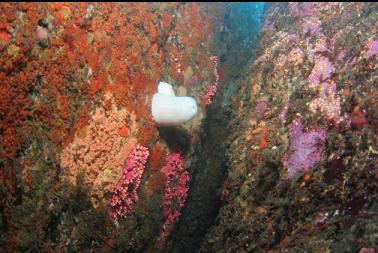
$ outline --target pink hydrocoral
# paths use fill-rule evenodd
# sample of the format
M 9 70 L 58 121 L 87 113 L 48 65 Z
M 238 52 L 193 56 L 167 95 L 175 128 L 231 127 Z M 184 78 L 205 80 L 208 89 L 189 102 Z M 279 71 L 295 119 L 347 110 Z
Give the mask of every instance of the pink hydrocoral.
M 212 62 L 214 66 L 213 69 L 213 73 L 215 77 L 216 81 L 215 81 L 217 84 L 220 78 L 217 70 L 218 58 L 217 56 L 211 56 L 210 59 Z
M 214 66 L 213 68 L 213 72 L 215 77 L 215 83 L 212 85 L 210 87 L 206 94 L 204 95 L 203 100 L 206 105 L 208 105 L 212 103 L 212 98 L 215 94 L 217 90 L 218 83 L 220 78 L 217 70 L 218 58 L 217 56 L 211 56 L 210 59 L 212 62 Z
M 215 85 L 210 86 L 210 87 L 207 93 L 205 94 L 203 99 L 205 104 L 208 105 L 212 103 L 212 98 L 215 94 L 217 90 L 217 85 L 213 84 Z
M 129 155 L 127 159 L 123 168 L 123 173 L 117 184 L 112 197 L 110 204 L 110 215 L 112 219 L 116 221 L 120 217 L 124 218 L 128 215 L 132 208 L 132 205 L 136 202 L 138 198 L 137 194 L 137 190 L 140 184 L 141 179 L 149 152 L 147 148 L 142 146 L 137 145 Z
M 324 146 L 324 142 L 326 138 L 326 131 L 322 129 L 315 131 L 315 130 L 304 133 L 302 123 L 300 118 L 299 118 L 289 125 L 289 130 L 290 144 L 288 152 L 284 158 L 283 163 L 288 169 L 288 178 L 290 179 L 299 171 L 308 171 L 315 163 L 320 161 L 321 156 Z
M 163 238 L 168 235 L 167 229 L 169 225 L 173 223 L 181 214 L 180 209 L 184 206 L 188 193 L 188 189 L 189 173 L 183 169 L 183 165 L 184 161 L 182 157 L 179 153 L 170 153 L 167 157 L 167 161 L 166 166 L 162 167 L 161 171 L 167 178 L 166 186 L 165 187 L 163 197 L 163 213 L 165 220 L 162 229 L 161 237 Z

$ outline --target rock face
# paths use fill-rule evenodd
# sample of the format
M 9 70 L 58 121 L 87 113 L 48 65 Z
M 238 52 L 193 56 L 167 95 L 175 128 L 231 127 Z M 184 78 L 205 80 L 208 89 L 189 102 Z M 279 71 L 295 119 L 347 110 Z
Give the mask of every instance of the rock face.
M 222 193 L 223 201 L 217 221 L 202 242 L 201 252 L 363 252 L 377 248 L 378 219 L 377 143 L 377 95 L 377 55 L 371 56 L 376 30 L 372 29 L 377 21 L 376 4 L 314 3 L 269 4 L 263 27 L 255 49 L 255 57 L 247 68 L 249 72 L 245 75 L 233 105 L 233 118 L 229 128 L 230 134 L 226 141 L 227 148 L 228 174 Z M 265 102 L 264 111 L 257 109 Z
M 377 3 L 290 3 L 266 4 L 262 25 L 257 14 L 263 11 L 262 5 L 251 3 L 133 3 L 2 3 L 0 7 L 0 248 L 5 252 L 259 252 L 368 252 L 377 248 L 378 218 L 377 95 Z M 151 114 L 151 102 L 160 80 L 172 84 L 175 95 L 192 97 L 198 105 L 198 112 L 192 120 L 179 126 L 157 128 Z M 143 166 L 137 166 L 126 159 L 138 146 L 143 147 Z M 113 211 L 108 208 L 113 198 Z
M 166 161 L 166 154 L 170 152 L 181 152 L 180 139 L 185 139 L 185 165 L 182 172 L 189 175 L 191 159 L 205 113 L 205 106 L 201 107 L 197 118 L 175 130 L 177 140 L 170 138 L 169 128 L 165 133 L 169 141 L 169 145 L 159 133 L 151 114 L 151 101 L 160 79 L 171 83 L 176 94 L 179 87 L 198 104 L 215 79 L 213 61 L 213 44 L 223 22 L 225 8 L 222 4 L 172 3 L 5 3 L 0 5 L 0 172 L 1 189 L 0 194 L 0 247 L 7 252 L 21 252 L 27 250 L 42 252 L 67 250 L 77 252 L 106 250 L 120 252 L 141 251 L 149 246 L 157 248 L 154 238 L 158 237 L 164 222 L 162 203 L 163 192 L 167 182 L 165 174 L 161 170 Z M 114 195 L 128 189 L 115 189 L 120 179 L 128 154 L 138 145 L 146 147 L 151 154 L 147 160 L 142 175 L 138 175 L 137 193 L 133 193 L 133 202 L 127 208 L 127 218 L 119 218 L 117 228 L 109 215 L 109 203 Z M 173 225 L 166 226 L 167 235 Z M 171 146 L 177 146 L 179 150 L 171 150 Z

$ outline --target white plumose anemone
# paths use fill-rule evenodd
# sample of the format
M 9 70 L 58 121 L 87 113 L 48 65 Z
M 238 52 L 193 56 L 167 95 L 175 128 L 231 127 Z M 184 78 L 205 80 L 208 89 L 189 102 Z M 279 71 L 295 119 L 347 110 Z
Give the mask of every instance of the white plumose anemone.
M 152 104 L 151 109 L 153 118 L 158 126 L 176 126 L 187 122 L 193 118 L 197 114 L 198 110 L 197 104 L 195 100 L 191 97 L 183 96 L 179 97 L 175 96 L 172 86 L 169 84 L 164 82 L 160 82 L 158 86 L 158 93 L 155 93 L 152 99 Z

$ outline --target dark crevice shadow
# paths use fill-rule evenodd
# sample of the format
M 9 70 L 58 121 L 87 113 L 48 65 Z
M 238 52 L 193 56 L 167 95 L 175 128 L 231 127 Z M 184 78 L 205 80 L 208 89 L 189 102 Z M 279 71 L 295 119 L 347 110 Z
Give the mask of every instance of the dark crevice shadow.
M 185 128 L 177 126 L 172 126 L 168 127 L 158 127 L 158 129 L 160 137 L 164 139 L 171 152 L 178 152 L 183 154 L 181 155 L 184 155 L 188 153 L 190 149 L 192 136 L 190 134 Z

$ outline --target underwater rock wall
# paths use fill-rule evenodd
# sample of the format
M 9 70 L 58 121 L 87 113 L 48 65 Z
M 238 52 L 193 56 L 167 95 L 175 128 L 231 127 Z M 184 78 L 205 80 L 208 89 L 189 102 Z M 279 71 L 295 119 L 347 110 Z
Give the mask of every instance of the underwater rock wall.
M 199 246 L 201 252 L 369 252 L 378 246 L 378 190 L 377 33 L 377 3 L 267 3 L 262 29 L 255 43 L 259 20 L 245 12 L 253 3 L 232 4 L 180 3 L 1 3 L 0 11 L 0 252 L 194 252 Z M 200 111 L 193 120 L 179 127 L 157 128 L 151 116 L 151 100 L 160 80 L 172 84 L 177 96 L 191 96 L 198 102 Z
M 223 203 L 217 219 L 217 224 L 212 227 L 202 243 L 201 252 L 371 252 L 378 247 L 378 141 L 377 137 L 378 125 L 377 103 L 378 99 L 377 24 L 377 3 L 278 3 L 268 5 L 262 29 L 254 50 L 254 56 L 232 104 L 233 112 L 229 128 L 230 134 L 226 141 L 228 175 L 223 187 L 222 196 Z
M 1 3 L 0 8 L 0 76 L 0 247 L 7 252 L 48 252 L 66 250 L 76 252 L 90 251 L 127 252 L 141 252 L 150 245 L 157 247 L 161 242 L 156 240 L 160 233 L 165 219 L 162 208 L 162 198 L 168 176 L 160 170 L 166 163 L 167 153 L 181 151 L 180 143 L 173 150 L 167 143 L 173 140 L 168 131 L 168 140 L 163 139 L 153 121 L 150 110 L 152 95 L 156 92 L 159 81 L 165 81 L 173 85 L 177 95 L 194 97 L 201 106 L 201 111 L 194 120 L 181 127 L 177 138 L 184 138 L 187 155 L 185 165 L 178 167 L 177 172 L 185 175 L 190 169 L 191 150 L 198 140 L 202 117 L 205 113 L 204 97 L 215 80 L 213 46 L 215 35 L 221 31 L 224 14 L 223 5 L 186 3 Z M 126 219 L 118 219 L 115 225 L 109 217 L 109 203 L 116 192 L 121 195 L 119 201 L 112 206 L 126 203 L 134 206 Z M 138 144 L 149 150 L 146 166 L 125 164 L 130 153 Z M 132 184 L 133 196 L 126 192 Z M 139 172 L 127 171 L 131 168 L 138 168 Z M 112 213 L 127 213 L 113 209 Z M 126 184 L 125 189 L 114 189 Z M 137 186 L 139 197 L 134 194 Z M 182 189 L 183 197 L 186 190 Z
M 198 252 L 201 243 L 208 229 L 215 224 L 218 213 L 222 203 L 222 186 L 227 175 L 225 138 L 226 140 L 230 133 L 229 125 L 231 118 L 231 111 L 230 104 L 233 99 L 237 99 L 236 93 L 246 73 L 246 68 L 253 52 L 251 49 L 257 37 L 261 24 L 261 18 L 264 8 L 264 3 L 225 3 L 224 31 L 219 34 L 219 43 L 215 47 L 219 60 L 218 66 L 223 71 L 217 87 L 216 95 L 212 99 L 212 103 L 207 107 L 199 142 L 196 146 L 191 167 L 191 175 L 190 188 L 187 201 L 182 210 L 182 214 L 166 243 L 165 253 L 185 253 Z

